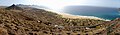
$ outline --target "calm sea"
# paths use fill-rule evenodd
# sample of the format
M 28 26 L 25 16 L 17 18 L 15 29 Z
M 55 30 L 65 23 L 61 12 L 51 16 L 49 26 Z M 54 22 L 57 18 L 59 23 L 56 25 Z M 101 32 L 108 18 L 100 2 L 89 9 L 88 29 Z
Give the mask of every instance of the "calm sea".
M 110 8 L 98 7 L 94 7 L 82 6 L 69 6 L 71 7 L 66 7 L 66 8 L 62 10 L 66 13 L 68 13 L 74 15 L 78 15 L 89 16 L 93 16 L 105 19 L 112 20 L 118 18 L 120 18 L 120 14 L 119 16 L 120 12 L 118 12 L 117 8 Z

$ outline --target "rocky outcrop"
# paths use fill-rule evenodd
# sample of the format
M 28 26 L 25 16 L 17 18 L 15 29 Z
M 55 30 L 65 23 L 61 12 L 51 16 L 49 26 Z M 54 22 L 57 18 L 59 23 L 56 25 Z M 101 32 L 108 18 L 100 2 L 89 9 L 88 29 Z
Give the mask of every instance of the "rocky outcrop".
M 24 10 L 22 8 L 17 6 L 14 4 L 6 8 L 8 10 Z

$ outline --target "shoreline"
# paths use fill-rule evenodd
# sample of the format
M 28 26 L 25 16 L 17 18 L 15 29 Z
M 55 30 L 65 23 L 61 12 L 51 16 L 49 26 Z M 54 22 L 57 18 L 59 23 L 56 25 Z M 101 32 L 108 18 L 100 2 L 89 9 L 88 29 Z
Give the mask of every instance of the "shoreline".
M 77 15 L 73 15 L 65 13 L 59 13 L 60 16 L 61 14 L 63 18 L 67 18 L 76 19 L 90 19 L 99 20 L 110 21 L 110 20 L 103 19 L 98 17 L 92 16 L 87 16 Z
M 99 20 L 110 21 L 112 20 L 103 19 L 98 17 L 92 16 L 86 16 L 78 15 L 74 15 L 66 13 L 54 11 L 55 10 L 44 9 L 44 10 L 56 13 L 60 15 L 64 18 L 77 19 L 90 19 Z

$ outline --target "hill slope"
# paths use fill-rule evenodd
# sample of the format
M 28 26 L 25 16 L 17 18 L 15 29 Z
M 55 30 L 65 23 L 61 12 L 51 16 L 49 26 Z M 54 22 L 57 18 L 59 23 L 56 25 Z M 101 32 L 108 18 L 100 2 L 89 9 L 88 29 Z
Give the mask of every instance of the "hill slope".
M 3 35 L 78 35 L 82 34 L 80 35 L 87 34 L 96 34 L 99 33 L 104 30 L 110 25 L 106 24 L 113 21 L 108 21 L 110 22 L 101 20 L 87 19 L 74 19 L 66 18 L 62 18 L 61 15 L 59 15 L 55 13 L 50 12 L 42 9 L 31 8 L 20 10 L 13 9 L 9 8 L 12 10 L 2 9 L 4 8 L 0 9 L 0 34 Z M 102 31 L 101 28 L 104 28 Z M 96 31 L 100 31 L 98 32 L 96 33 Z M 115 20 L 114 22 L 116 23 Z M 95 32 L 91 32 L 94 31 L 95 31 Z M 99 27 L 100 26 L 102 27 Z M 92 33 L 89 33 L 90 32 Z

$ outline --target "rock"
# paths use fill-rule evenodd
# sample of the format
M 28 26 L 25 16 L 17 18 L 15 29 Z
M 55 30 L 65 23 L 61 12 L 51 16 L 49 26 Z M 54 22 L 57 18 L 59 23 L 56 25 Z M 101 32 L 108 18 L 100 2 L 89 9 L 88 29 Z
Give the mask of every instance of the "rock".
M 86 29 L 91 29 L 87 27 L 86 27 Z
M 6 29 L 0 27 L 0 35 L 8 35 L 8 33 Z
M 22 8 L 17 6 L 14 4 L 4 9 L 11 10 L 24 10 Z
M 59 26 L 57 25 L 53 26 L 55 27 Z
M 116 18 L 115 21 L 120 21 L 120 18 Z

